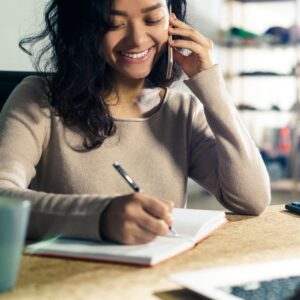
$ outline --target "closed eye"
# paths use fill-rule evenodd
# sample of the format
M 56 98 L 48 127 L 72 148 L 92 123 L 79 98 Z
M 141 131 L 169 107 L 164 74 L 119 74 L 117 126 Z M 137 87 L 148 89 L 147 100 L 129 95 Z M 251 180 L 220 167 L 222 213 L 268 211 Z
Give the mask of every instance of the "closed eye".
M 162 18 L 161 18 L 157 20 L 146 20 L 145 23 L 150 26 L 152 26 L 161 22 L 164 18 L 163 16 Z M 122 26 L 126 26 L 126 24 L 110 24 L 109 29 L 112 30 L 116 30 L 122 27 Z
M 109 27 L 110 30 L 116 30 L 123 26 L 124 25 L 126 24 L 113 25 L 115 24 L 110 24 Z
M 150 26 L 156 24 L 160 22 L 163 18 L 162 18 L 158 20 L 147 20 L 145 21 L 147 25 L 148 23 Z

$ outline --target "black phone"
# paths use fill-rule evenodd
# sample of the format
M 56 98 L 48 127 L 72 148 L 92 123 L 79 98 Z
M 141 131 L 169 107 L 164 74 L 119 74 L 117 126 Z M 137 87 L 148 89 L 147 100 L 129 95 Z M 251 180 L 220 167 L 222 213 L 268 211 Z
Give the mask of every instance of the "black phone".
M 300 215 L 300 202 L 292 202 L 287 204 L 286 203 L 285 208 L 288 210 L 292 212 Z
M 172 47 L 171 47 L 168 42 L 168 61 L 167 66 L 166 79 L 170 80 L 172 76 L 173 64 L 173 51 Z M 168 5 L 169 12 L 169 16 L 172 12 L 172 6 L 170 2 Z M 172 40 L 172 36 L 170 34 L 169 39 L 170 40 Z

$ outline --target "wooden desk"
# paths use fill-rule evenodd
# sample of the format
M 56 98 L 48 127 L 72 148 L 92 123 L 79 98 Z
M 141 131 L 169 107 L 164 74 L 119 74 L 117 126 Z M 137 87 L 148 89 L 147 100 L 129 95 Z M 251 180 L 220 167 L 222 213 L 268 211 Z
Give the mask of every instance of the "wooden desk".
M 185 271 L 236 264 L 264 261 L 300 256 L 300 217 L 285 211 L 283 205 L 269 206 L 265 213 L 258 217 L 252 217 L 228 214 L 228 218 L 230 222 L 198 245 L 195 249 L 174 258 L 153 268 L 146 268 L 100 263 L 95 263 L 67 260 L 23 256 L 18 284 L 13 291 L 0 295 L 0 300 L 16 300 L 20 299 L 33 300 L 63 300 L 76 299 L 93 300 L 122 299 L 126 300 L 137 299 L 200 299 L 193 294 L 177 285 L 169 280 L 169 275 L 176 272 Z

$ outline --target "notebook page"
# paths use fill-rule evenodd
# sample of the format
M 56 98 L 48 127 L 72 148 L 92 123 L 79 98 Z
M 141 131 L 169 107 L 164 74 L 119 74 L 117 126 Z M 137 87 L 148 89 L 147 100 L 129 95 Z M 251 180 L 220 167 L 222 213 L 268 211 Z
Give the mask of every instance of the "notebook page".
M 70 257 L 78 257 L 90 259 L 109 260 L 124 262 L 129 262 L 145 264 L 153 264 L 188 249 L 192 247 L 199 238 L 203 237 L 223 222 L 226 213 L 219 211 L 208 211 L 188 209 L 173 209 L 173 226 L 178 235 L 175 236 L 170 233 L 166 236 L 159 236 L 149 243 L 140 245 L 124 245 L 107 242 L 100 243 L 91 241 L 71 239 L 54 239 L 33 244 L 26 247 L 26 253 L 31 254 L 46 254 Z
M 99 243 L 91 241 L 68 239 L 60 239 L 41 242 L 27 246 L 26 251 L 29 254 L 35 254 L 39 253 L 50 254 L 54 254 L 63 256 L 102 259 L 131 262 L 144 263 L 154 263 L 185 250 L 192 246 L 192 243 L 183 238 L 171 237 L 165 236 L 167 237 L 158 237 L 149 243 L 141 245 L 122 245 L 114 243 L 106 242 Z
M 173 217 L 174 221 L 173 224 L 173 228 L 175 229 L 179 236 L 187 236 L 194 240 L 195 238 L 197 239 L 200 233 L 209 231 L 215 224 L 220 224 L 220 220 L 224 220 L 226 214 L 222 211 L 204 210 L 186 209 L 173 209 Z

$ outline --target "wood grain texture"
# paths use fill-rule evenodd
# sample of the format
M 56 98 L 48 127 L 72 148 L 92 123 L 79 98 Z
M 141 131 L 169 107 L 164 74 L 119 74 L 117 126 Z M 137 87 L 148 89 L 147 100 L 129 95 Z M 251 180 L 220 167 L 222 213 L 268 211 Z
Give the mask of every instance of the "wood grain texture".
M 96 263 L 59 259 L 23 256 L 18 283 L 14 290 L 0 295 L 0 300 L 57 300 L 82 299 L 86 300 L 113 299 L 122 299 L 126 300 L 137 299 L 156 299 L 171 300 L 184 299 L 191 300 L 200 298 L 170 281 L 169 277 L 172 273 L 207 268 L 246 263 L 266 261 L 295 257 L 300 255 L 300 216 L 286 212 L 283 205 L 270 206 L 260 217 L 253 217 L 227 214 L 229 223 L 225 225 L 199 244 L 195 249 L 176 257 L 153 268 L 147 268 L 105 263 Z

